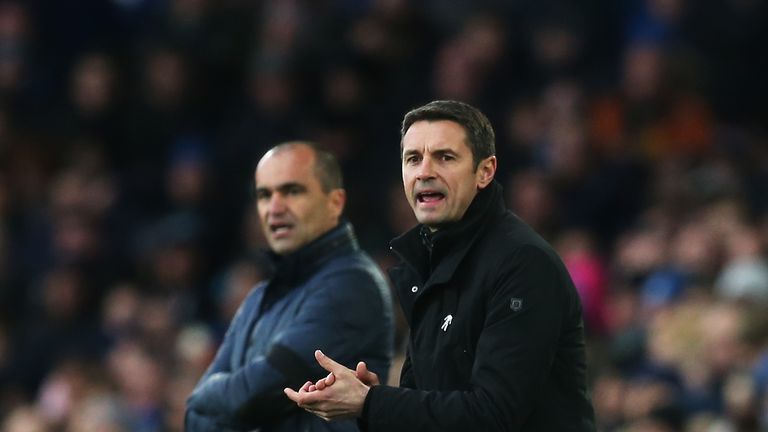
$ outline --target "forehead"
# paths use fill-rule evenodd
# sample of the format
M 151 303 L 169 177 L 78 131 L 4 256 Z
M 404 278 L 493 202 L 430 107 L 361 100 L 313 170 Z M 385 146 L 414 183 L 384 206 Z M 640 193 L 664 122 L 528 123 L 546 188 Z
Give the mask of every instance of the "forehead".
M 434 121 L 424 120 L 420 120 L 411 125 L 403 137 L 403 151 L 427 151 L 435 149 L 450 149 L 457 152 L 466 151 L 470 150 L 466 140 L 466 130 L 459 124 L 450 120 L 440 120 Z
M 309 148 L 302 146 L 298 146 L 285 149 L 265 155 L 258 164 L 255 175 L 255 179 L 257 187 L 275 187 L 283 184 L 290 183 L 310 184 L 318 182 L 314 168 L 314 152 Z

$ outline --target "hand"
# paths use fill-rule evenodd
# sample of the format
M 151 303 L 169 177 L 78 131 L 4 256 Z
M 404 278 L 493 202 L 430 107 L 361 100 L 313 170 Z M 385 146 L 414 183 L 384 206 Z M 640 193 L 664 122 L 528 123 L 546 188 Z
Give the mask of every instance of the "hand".
M 328 386 L 329 386 L 335 382 L 335 376 L 332 371 L 324 378 L 322 378 L 315 383 L 308 381 L 300 388 L 299 393 L 305 392 L 312 392 L 317 390 L 321 390 Z
M 361 361 L 357 365 L 355 372 L 356 377 L 364 384 L 370 386 L 380 385 L 378 375 L 368 370 L 365 362 Z M 327 377 L 322 378 L 315 383 L 309 381 L 301 388 L 299 392 L 309 392 L 317 390 L 322 390 L 335 382 L 335 376 L 332 371 Z
M 316 360 L 330 374 L 313 385 L 309 380 L 298 392 L 288 388 L 284 389 L 285 394 L 300 407 L 322 418 L 327 421 L 357 417 L 361 415 L 364 402 L 370 387 L 356 376 L 356 372 L 341 365 L 317 350 L 315 354 Z M 379 381 L 376 375 L 368 371 L 364 364 L 362 369 L 358 363 L 358 368 L 362 371 L 365 378 L 370 381 Z

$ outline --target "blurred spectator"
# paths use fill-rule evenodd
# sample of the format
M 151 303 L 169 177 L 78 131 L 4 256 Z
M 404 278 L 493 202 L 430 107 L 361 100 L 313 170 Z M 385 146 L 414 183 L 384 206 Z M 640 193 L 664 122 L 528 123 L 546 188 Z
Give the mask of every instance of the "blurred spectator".
M 231 321 L 240 305 L 252 288 L 267 278 L 270 273 L 268 263 L 244 258 L 231 263 L 217 278 L 213 284 L 211 296 L 216 303 L 216 314 L 214 321 L 221 337 Z
M 12 432 L 45 432 L 54 430 L 45 420 L 43 416 L 32 406 L 21 406 L 12 410 L 6 418 L 2 426 L 3 431 Z
M 95 392 L 83 398 L 72 410 L 72 414 L 66 426 L 66 430 L 73 432 L 126 432 L 133 430 L 129 426 L 127 415 L 120 404 L 112 394 Z
M 216 349 L 216 344 L 212 334 L 207 327 L 200 325 L 190 325 L 180 330 L 176 339 L 177 343 L 175 349 L 175 357 L 180 364 L 177 373 L 184 376 L 191 377 L 197 377 L 202 375 L 213 359 Z
M 142 298 L 137 287 L 130 283 L 126 282 L 121 282 L 111 287 L 102 300 L 100 314 L 100 328 L 103 334 L 109 339 L 112 344 L 124 338 L 128 338 L 135 335 L 139 321 L 139 311 Z
M 731 234 L 728 239 L 725 264 L 716 281 L 716 287 L 719 295 L 726 299 L 740 299 L 757 302 L 763 304 L 768 303 L 768 265 L 762 240 L 757 230 L 753 227 L 743 226 Z
M 607 269 L 602 259 L 595 248 L 595 243 L 588 233 L 576 231 L 570 231 L 562 234 L 555 244 L 556 248 L 569 272 L 581 299 L 585 324 L 588 332 L 592 334 L 604 334 L 606 330 L 607 285 L 608 279 Z
M 75 406 L 85 397 L 91 386 L 97 386 L 99 377 L 93 370 L 93 365 L 73 360 L 65 360 L 58 363 L 48 374 L 40 389 L 37 403 L 39 411 L 46 418 L 47 422 L 57 428 L 63 427 L 68 421 L 69 417 L 75 410 Z
M 12 106 L 13 102 L 18 102 L 15 98 L 20 94 L 23 80 L 30 41 L 29 42 L 30 24 L 28 15 L 22 2 L 8 1 L 0 4 L 0 103 Z
M 439 99 L 452 99 L 465 101 L 469 103 L 479 103 L 481 98 L 487 96 L 485 92 L 494 91 L 484 86 L 490 82 L 489 78 L 494 75 L 496 67 L 501 63 L 506 41 L 505 27 L 498 17 L 487 14 L 476 14 L 465 20 L 463 27 L 459 33 L 440 48 L 434 69 L 433 81 L 435 86 L 434 94 Z
M 82 358 L 99 359 L 103 349 L 102 341 L 93 323 L 92 311 L 89 306 L 93 300 L 92 287 L 88 285 L 79 271 L 75 268 L 62 267 L 53 269 L 44 275 L 37 290 L 29 292 L 30 304 L 22 322 L 14 336 L 16 343 L 11 355 L 12 363 L 9 378 L 12 383 L 22 385 L 28 396 L 34 395 L 42 381 L 57 363 L 69 358 Z M 45 347 L 46 355 L 40 356 L 40 347 Z
M 163 204 L 162 188 L 157 188 L 158 184 L 163 182 L 167 150 L 185 135 L 199 127 L 199 119 L 195 119 L 193 115 L 195 104 L 191 91 L 192 85 L 191 66 L 179 51 L 163 46 L 155 46 L 147 49 L 142 55 L 136 72 L 140 78 L 135 84 L 136 88 L 130 99 L 130 105 L 123 110 L 125 114 L 120 137 L 114 141 L 111 147 L 114 163 L 118 168 L 130 199 L 142 198 L 138 203 L 130 202 L 131 206 L 144 211 L 157 211 Z
M 124 406 L 130 430 L 153 431 L 162 430 L 163 418 L 163 391 L 167 377 L 163 372 L 163 367 L 158 358 L 138 342 L 126 340 L 117 345 L 109 354 L 108 363 L 108 371 L 121 397 L 120 403 Z
M 583 20 L 581 11 L 563 3 L 554 8 L 541 7 L 539 11 L 535 12 L 530 24 L 532 30 L 528 49 L 532 58 L 533 74 L 531 78 L 532 83 L 538 87 L 560 79 L 572 79 L 580 77 L 583 64 L 585 59 L 584 52 L 585 37 Z
M 52 106 L 48 111 L 51 133 L 56 134 L 55 143 L 66 144 L 80 140 L 97 141 L 101 145 L 118 143 L 120 130 L 119 118 L 120 98 L 119 91 L 122 87 L 119 82 L 118 70 L 114 60 L 108 52 L 95 51 L 84 53 L 77 58 L 71 67 L 64 102 Z

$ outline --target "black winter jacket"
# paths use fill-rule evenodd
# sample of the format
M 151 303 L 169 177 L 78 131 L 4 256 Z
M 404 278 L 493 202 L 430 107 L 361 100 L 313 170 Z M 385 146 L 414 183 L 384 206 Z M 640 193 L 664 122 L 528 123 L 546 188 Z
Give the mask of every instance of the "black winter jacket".
M 421 225 L 392 241 L 391 246 L 403 262 L 389 271 L 411 330 L 407 357 L 402 371 L 400 387 L 376 386 L 368 394 L 360 423 L 370 431 L 595 431 L 594 417 L 586 386 L 585 348 L 580 300 L 566 269 L 550 245 L 503 206 L 501 186 L 494 182 L 479 193 L 459 223 L 431 234 Z

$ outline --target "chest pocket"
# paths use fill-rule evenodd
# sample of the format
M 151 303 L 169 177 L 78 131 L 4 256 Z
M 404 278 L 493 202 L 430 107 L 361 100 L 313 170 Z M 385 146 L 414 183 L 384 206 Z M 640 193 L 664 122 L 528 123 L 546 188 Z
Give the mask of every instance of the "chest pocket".
M 443 390 L 469 389 L 469 382 L 474 361 L 475 338 L 472 334 L 470 319 L 471 311 L 460 308 L 459 295 L 456 289 L 451 287 L 434 288 L 435 292 L 428 293 L 430 298 L 424 298 L 418 312 L 420 319 L 411 334 L 411 361 L 419 387 Z

